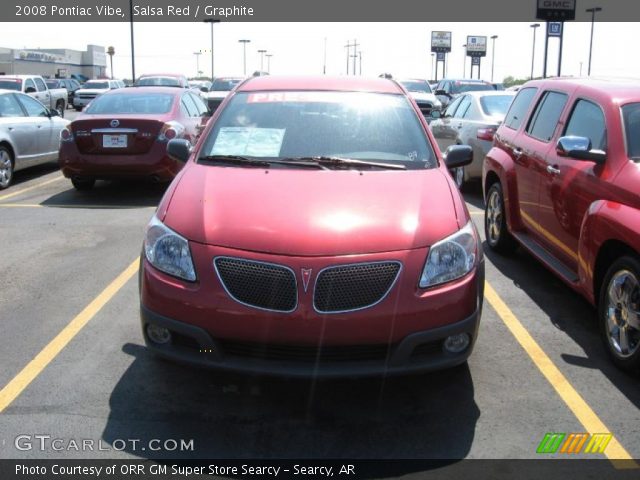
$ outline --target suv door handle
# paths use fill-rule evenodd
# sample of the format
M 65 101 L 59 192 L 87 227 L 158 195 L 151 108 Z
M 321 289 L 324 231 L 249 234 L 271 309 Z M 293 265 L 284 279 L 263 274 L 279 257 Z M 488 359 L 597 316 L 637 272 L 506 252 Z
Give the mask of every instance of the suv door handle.
M 561 173 L 560 169 L 555 166 L 549 165 L 546 168 L 547 172 L 553 175 L 556 175 Z
M 514 148 L 513 150 L 513 154 L 514 154 L 516 158 L 518 158 L 523 155 L 523 150 L 519 148 Z

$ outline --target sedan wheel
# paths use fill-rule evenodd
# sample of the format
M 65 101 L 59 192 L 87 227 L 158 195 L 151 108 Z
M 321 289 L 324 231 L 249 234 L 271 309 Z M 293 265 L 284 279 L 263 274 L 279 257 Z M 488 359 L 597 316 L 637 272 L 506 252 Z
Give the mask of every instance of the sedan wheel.
M 637 369 L 640 365 L 640 263 L 636 258 L 627 256 L 621 258 L 612 265 L 607 273 L 601 290 L 600 307 L 600 323 L 607 349 L 616 364 L 623 369 Z
M 500 183 L 496 182 L 490 187 L 485 208 L 485 234 L 487 242 L 491 249 L 499 253 L 507 253 L 512 251 L 516 248 L 516 243 L 507 228 L 504 199 Z
M 4 189 L 8 187 L 11 183 L 13 179 L 13 170 L 14 168 L 12 156 L 9 150 L 5 147 L 0 147 L 0 189 Z

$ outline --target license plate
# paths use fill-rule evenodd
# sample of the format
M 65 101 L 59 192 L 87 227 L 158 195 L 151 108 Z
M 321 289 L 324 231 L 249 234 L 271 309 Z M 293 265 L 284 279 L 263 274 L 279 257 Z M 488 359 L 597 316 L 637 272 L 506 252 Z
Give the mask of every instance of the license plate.
M 103 135 L 103 148 L 127 148 L 127 135 Z

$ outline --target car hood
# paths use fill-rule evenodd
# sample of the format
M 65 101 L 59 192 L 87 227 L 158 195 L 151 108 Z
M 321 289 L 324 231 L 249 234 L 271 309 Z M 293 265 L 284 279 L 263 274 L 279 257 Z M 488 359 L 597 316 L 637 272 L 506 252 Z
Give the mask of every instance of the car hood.
M 76 95 L 81 94 L 101 94 L 106 92 L 110 90 L 108 89 L 79 89 L 74 92 Z
M 158 213 L 166 225 L 192 241 L 237 249 L 296 256 L 329 256 L 405 250 L 429 246 L 457 230 L 458 224 L 450 187 L 443 170 L 437 169 L 405 171 L 351 171 L 213 167 L 189 163 L 182 174 L 165 215 Z

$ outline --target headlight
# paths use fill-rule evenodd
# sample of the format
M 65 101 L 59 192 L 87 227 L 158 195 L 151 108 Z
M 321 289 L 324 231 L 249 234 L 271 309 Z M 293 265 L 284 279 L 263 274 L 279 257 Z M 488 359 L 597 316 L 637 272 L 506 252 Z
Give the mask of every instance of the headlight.
M 479 257 L 478 235 L 471 221 L 461 229 L 450 236 L 434 244 L 430 249 L 428 257 L 420 279 L 419 286 L 425 288 L 450 281 L 462 277 L 474 268 Z
M 186 239 L 167 227 L 154 215 L 146 229 L 144 244 L 144 248 L 146 259 L 156 268 L 170 275 L 189 281 L 196 281 L 196 276 L 194 266 L 192 260 L 188 243 Z

